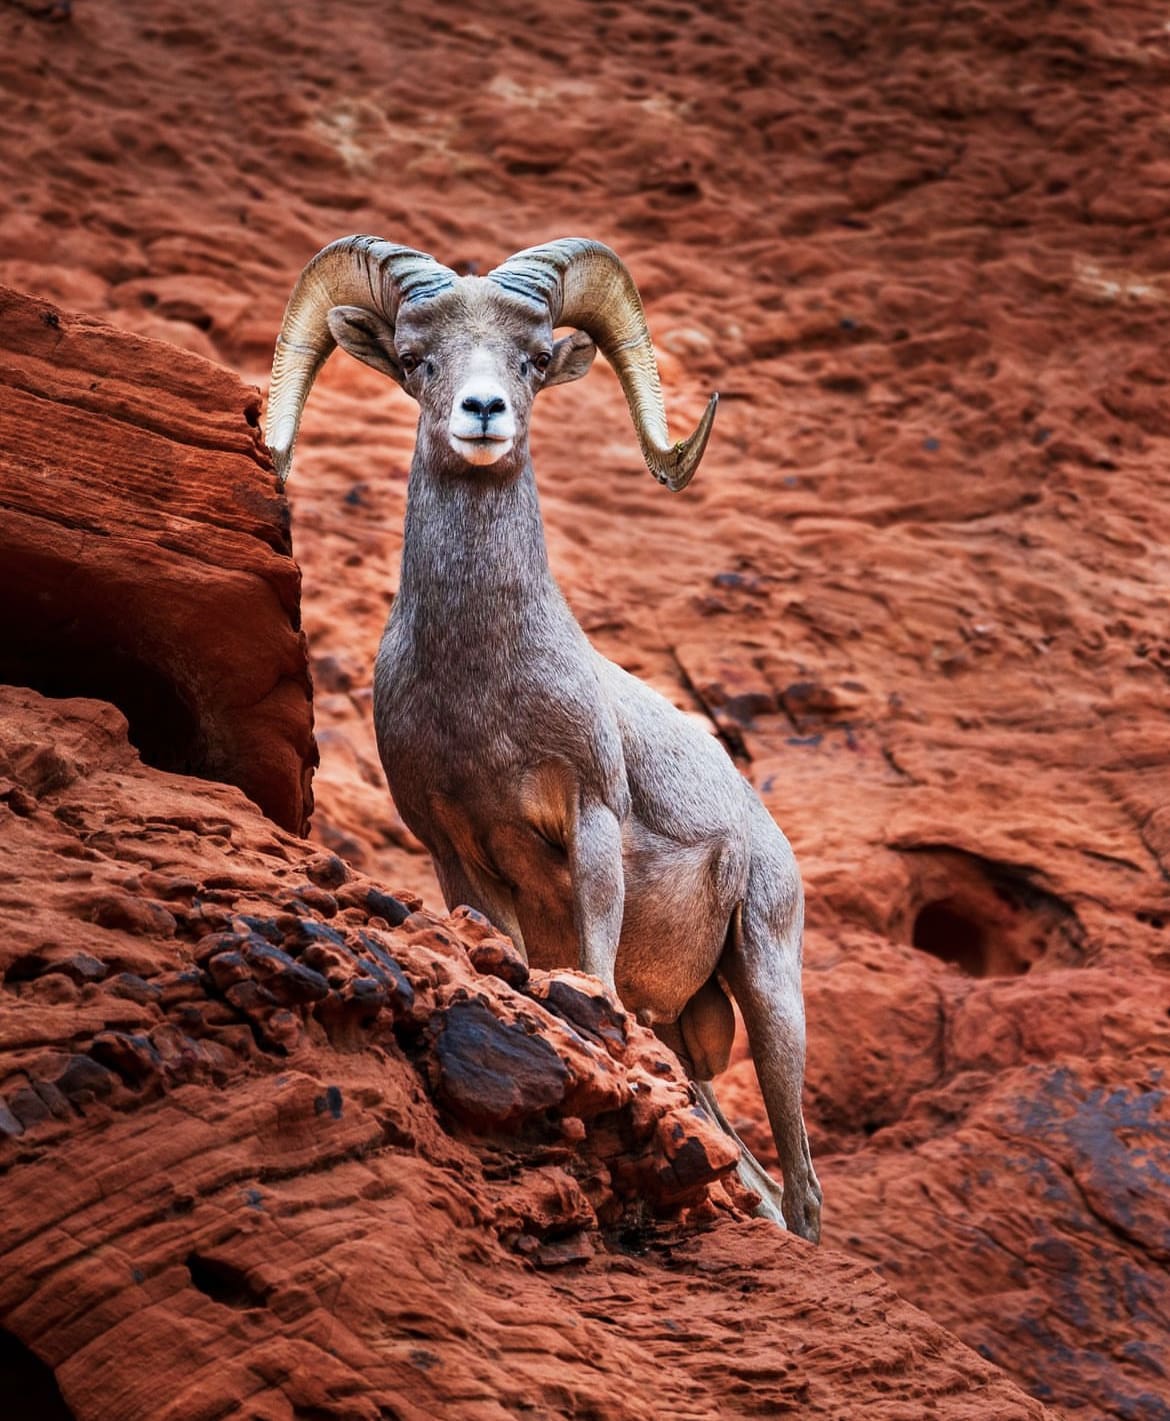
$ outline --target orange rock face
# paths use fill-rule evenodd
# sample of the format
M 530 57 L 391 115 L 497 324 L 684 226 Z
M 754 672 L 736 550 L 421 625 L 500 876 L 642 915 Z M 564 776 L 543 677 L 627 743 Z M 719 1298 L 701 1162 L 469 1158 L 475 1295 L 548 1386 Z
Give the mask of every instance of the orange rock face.
M 735 1148 L 697 1107 L 670 1053 L 579 973 L 530 974 L 507 942 L 467 909 L 439 918 L 278 829 L 233 789 L 142 767 L 113 706 L 0 690 L 0 856 L 6 916 L 0 992 L 0 1363 L 14 1418 L 208 1418 L 241 1408 L 254 1417 L 504 1417 L 524 1411 L 621 1417 L 751 1415 L 793 1407 L 826 1418 L 866 1408 L 882 1392 L 943 1417 L 1039 1418 L 1047 1412 L 846 1255 L 813 1249 L 745 1212 L 752 1201 L 734 1182 Z M 52 755 L 72 772 L 47 784 L 29 769 Z
M 825 1244 L 807 1273 L 827 1305 L 872 1275 L 838 1271 L 844 1248 L 1037 1395 L 1074 1414 L 1143 1419 L 1166 1415 L 1170 1149 L 1164 1073 L 1170 1048 L 1170 749 L 1165 548 L 1170 541 L 1165 336 L 1169 186 L 1163 131 L 1170 44 L 1157 6 L 938 5 L 642 7 L 587 3 L 368 7 L 107 7 L 78 0 L 71 22 L 48 26 L 16 6 L 0 16 L 1 280 L 218 359 L 260 382 L 286 295 L 305 260 L 332 236 L 369 230 L 484 270 L 528 243 L 576 232 L 606 239 L 625 256 L 644 293 L 676 430 L 691 428 L 711 387 L 723 397 L 706 463 L 688 493 L 673 501 L 644 474 L 615 381 L 603 369 L 538 405 L 534 445 L 553 568 L 596 644 L 717 729 L 794 843 L 807 881 L 810 1129 L 825 1193 Z M 291 493 L 322 756 L 313 837 L 360 873 L 438 905 L 430 868 L 386 798 L 369 723 L 370 666 L 395 584 L 413 421 L 408 401 L 371 372 L 337 356 L 313 393 Z M 685 1292 L 686 1314 L 606 1253 L 529 1298 L 541 1325 L 518 1342 L 494 1287 L 470 1295 L 493 1319 L 482 1370 L 460 1361 L 461 1406 L 488 1416 L 513 1370 L 555 1356 L 553 1414 L 586 1409 L 565 1357 L 593 1356 L 614 1386 L 604 1404 L 654 1414 L 625 1345 L 651 1348 L 655 1374 L 701 1378 L 676 1413 L 768 1404 L 903 1417 L 906 1393 L 876 1403 L 874 1377 L 918 1377 L 930 1349 L 908 1341 L 899 1302 L 863 1309 L 826 1365 L 837 1386 L 868 1367 L 869 1392 L 785 1393 L 797 1340 L 767 1341 L 747 1266 L 763 1234 L 737 1221 L 718 1230 L 718 1293 Z M 352 1351 L 327 1346 L 321 1297 L 379 1311 L 387 1270 L 315 1266 L 350 1228 L 386 1251 L 385 1220 L 430 1210 L 422 1184 L 388 1205 L 356 1162 L 328 1212 L 265 1122 L 227 1154 L 287 1190 L 280 1235 L 307 1271 L 281 1306 L 290 1328 L 365 1376 L 370 1322 Z M 443 1251 L 417 1254 L 389 1301 L 420 1295 L 462 1359 L 473 1328 Z M 243 1355 L 254 1313 L 237 1307 L 183 1324 L 203 1358 Z M 755 1147 L 768 1148 L 751 1067 L 741 1058 L 721 1094 Z M 583 1215 L 564 1179 L 552 1174 L 523 1206 L 538 1220 Z M 326 1147 L 299 1122 L 333 1078 L 330 1064 L 288 1111 L 301 1160 Z M 463 1131 L 478 1128 L 457 1076 L 425 1084 Z M 255 1346 L 252 1376 L 294 1375 L 286 1334 Z M 773 1241 L 785 1260 L 768 1284 L 788 1299 L 799 1246 Z M 178 1231 L 162 1294 L 190 1286 Z M 245 953 L 236 997 L 272 989 Z M 530 1096 L 503 1088 L 494 1106 L 521 1119 Z M 423 1407 L 442 1365 L 408 1372 Z M 153 910 L 104 906 L 113 924 Z M 984 1396 L 971 1415 L 1011 1414 Z M 501 948 L 468 944 L 506 969 Z
M 299 629 L 299 573 L 290 555 L 287 505 L 274 490 L 270 464 L 258 436 L 259 394 L 210 363 L 0 287 L 0 597 L 7 622 L 0 657 L 0 680 L 38 687 L 50 695 L 100 695 L 125 709 L 134 742 L 151 764 L 237 783 L 279 824 L 301 833 L 311 812 L 310 774 L 316 759 L 305 643 Z

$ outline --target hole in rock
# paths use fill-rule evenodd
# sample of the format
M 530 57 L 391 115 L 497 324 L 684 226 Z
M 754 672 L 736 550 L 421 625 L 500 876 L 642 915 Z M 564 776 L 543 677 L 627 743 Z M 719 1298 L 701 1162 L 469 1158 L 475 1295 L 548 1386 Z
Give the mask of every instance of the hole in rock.
M 62 1397 L 52 1370 L 11 1333 L 0 1328 L 0 1396 L 3 1400 L 2 1411 L 6 1421 L 74 1421 L 74 1416 Z
M 943 900 L 926 904 L 918 914 L 913 927 L 912 942 L 915 947 L 957 967 L 968 975 L 979 977 L 987 975 L 987 967 L 984 934 L 979 924 L 959 911 L 953 901 Z
M 206 763 L 206 749 L 198 718 L 176 688 L 159 669 L 106 645 L 97 647 L 69 639 L 56 629 L 51 636 L 28 628 L 22 641 L 8 644 L 0 655 L 0 683 L 27 686 L 51 698 L 81 697 L 114 703 L 127 719 L 130 739 L 146 763 L 158 769 L 184 774 L 200 773 Z
M 266 1305 L 267 1294 L 252 1285 L 244 1271 L 225 1261 L 192 1253 L 184 1260 L 192 1282 L 197 1289 L 218 1303 L 238 1309 L 258 1308 Z
M 953 848 L 927 847 L 904 851 L 910 872 L 911 893 L 905 925 L 911 944 L 973 978 L 1022 975 L 1038 966 L 1077 964 L 1083 960 L 1083 930 L 1075 910 L 1061 897 L 1040 885 L 1041 870 L 993 860 Z
M 34 980 L 42 974 L 47 964 L 47 959 L 37 953 L 30 953 L 12 960 L 5 973 L 4 980 L 6 987 Z

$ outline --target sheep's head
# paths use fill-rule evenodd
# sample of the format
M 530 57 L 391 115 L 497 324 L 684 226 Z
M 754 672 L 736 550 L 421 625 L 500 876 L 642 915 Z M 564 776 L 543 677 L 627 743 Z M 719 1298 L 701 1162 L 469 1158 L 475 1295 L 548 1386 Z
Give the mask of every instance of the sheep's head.
M 305 268 L 290 299 L 276 347 L 268 412 L 268 440 L 281 479 L 287 478 L 301 412 L 313 380 L 335 343 L 392 378 L 421 405 L 420 434 L 430 460 L 505 470 L 525 456 L 531 403 L 540 388 L 582 377 L 599 347 L 619 374 L 648 468 L 660 481 L 677 490 L 688 484 L 703 454 L 718 398 L 713 396 L 695 433 L 686 441 L 670 442 L 653 350 L 637 290 L 624 265 L 607 246 L 584 239 L 564 239 L 517 254 L 484 278 L 458 276 L 429 256 L 370 237 L 348 237 L 326 247 Z M 559 340 L 552 334 L 558 325 L 575 328 Z
M 345 305 L 331 307 L 326 318 L 333 340 L 350 354 L 392 377 L 421 407 L 420 433 L 430 461 L 507 468 L 525 447 L 532 401 L 541 388 L 584 376 L 597 350 L 590 336 L 579 331 L 555 341 L 547 306 L 471 276 L 436 294 L 400 305 L 395 324 L 367 306 Z

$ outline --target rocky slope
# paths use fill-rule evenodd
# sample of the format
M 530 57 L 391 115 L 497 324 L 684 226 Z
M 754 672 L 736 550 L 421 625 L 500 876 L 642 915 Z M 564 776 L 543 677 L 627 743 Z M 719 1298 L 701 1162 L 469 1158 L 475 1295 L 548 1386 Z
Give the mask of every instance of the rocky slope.
M 287 507 L 254 431 L 255 397 L 208 361 L 0 289 L 0 428 L 9 431 L 2 538 L 14 610 L 6 677 L 46 686 L 0 685 L 0 1391 L 14 1421 L 98 1418 L 549 1416 L 729 1415 L 790 1406 L 829 1417 L 885 1398 L 955 1416 L 1044 1414 L 1005 1377 L 843 1255 L 824 1257 L 759 1219 L 734 1173 L 738 1150 L 701 1110 L 671 1055 L 586 976 L 531 974 L 509 941 L 468 908 L 440 918 L 279 827 L 281 810 L 304 816 L 308 717 L 296 571 L 287 554 Z M 63 697 L 91 685 L 103 700 Z M 270 688 L 274 648 L 285 675 Z
M 826 1242 L 875 1263 L 900 1292 L 1071 1415 L 1170 1416 L 1164 1320 L 1170 1310 L 1170 1136 L 1163 1074 L 1170 1042 L 1170 803 L 1166 557 L 1170 528 L 1164 345 L 1170 182 L 1163 114 L 1170 48 L 1162 11 L 1148 3 L 803 6 L 599 4 L 396 6 L 393 18 L 362 6 L 156 5 L 145 15 L 79 0 L 70 23 L 47 25 L 17 5 L 0 12 L 1 279 L 213 356 L 261 381 L 283 301 L 302 262 L 331 236 L 368 229 L 480 268 L 533 241 L 577 230 L 612 242 L 642 284 L 677 428 L 689 425 L 712 386 L 724 395 L 709 457 L 691 491 L 672 501 L 642 473 L 615 383 L 604 371 L 541 402 L 535 440 L 553 565 L 583 623 L 604 650 L 716 726 L 795 843 L 808 884 L 809 1116 L 826 1196 Z M 339 356 L 313 394 L 292 495 L 322 754 L 314 832 L 321 848 L 435 903 L 430 869 L 386 800 L 369 730 L 369 668 L 394 582 L 413 419 L 405 399 Z M 757 1143 L 766 1145 L 750 1066 L 741 1061 L 723 1093 Z
M 0 689 L 0 891 L 7 924 L 0 955 L 0 1368 L 11 1421 L 135 1418 L 401 1418 L 751 1416 L 797 1408 L 807 1416 L 1042 1417 L 1047 1412 L 864 1268 L 834 1250 L 817 1250 L 746 1214 L 727 1139 L 703 1117 L 659 1043 L 575 973 L 530 976 L 505 939 L 464 911 L 442 918 L 392 894 L 267 822 L 238 790 L 142 766 L 114 706 Z

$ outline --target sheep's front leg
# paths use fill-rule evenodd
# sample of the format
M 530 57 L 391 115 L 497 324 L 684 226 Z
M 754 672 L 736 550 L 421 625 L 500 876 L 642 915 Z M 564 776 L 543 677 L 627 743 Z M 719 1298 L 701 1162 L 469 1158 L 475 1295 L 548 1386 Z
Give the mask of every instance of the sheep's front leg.
M 481 913 L 499 930 L 509 936 L 521 957 L 527 962 L 527 953 L 523 937 L 510 895 L 502 887 L 494 893 L 474 883 L 453 850 L 444 854 L 432 854 L 432 860 L 444 899 L 449 911 L 460 905 L 466 905 Z
M 574 919 L 578 942 L 578 963 L 580 970 L 598 977 L 609 990 L 616 993 L 614 973 L 624 908 L 624 881 L 621 825 L 616 815 L 605 804 L 582 804 L 567 848 L 573 895 Z

